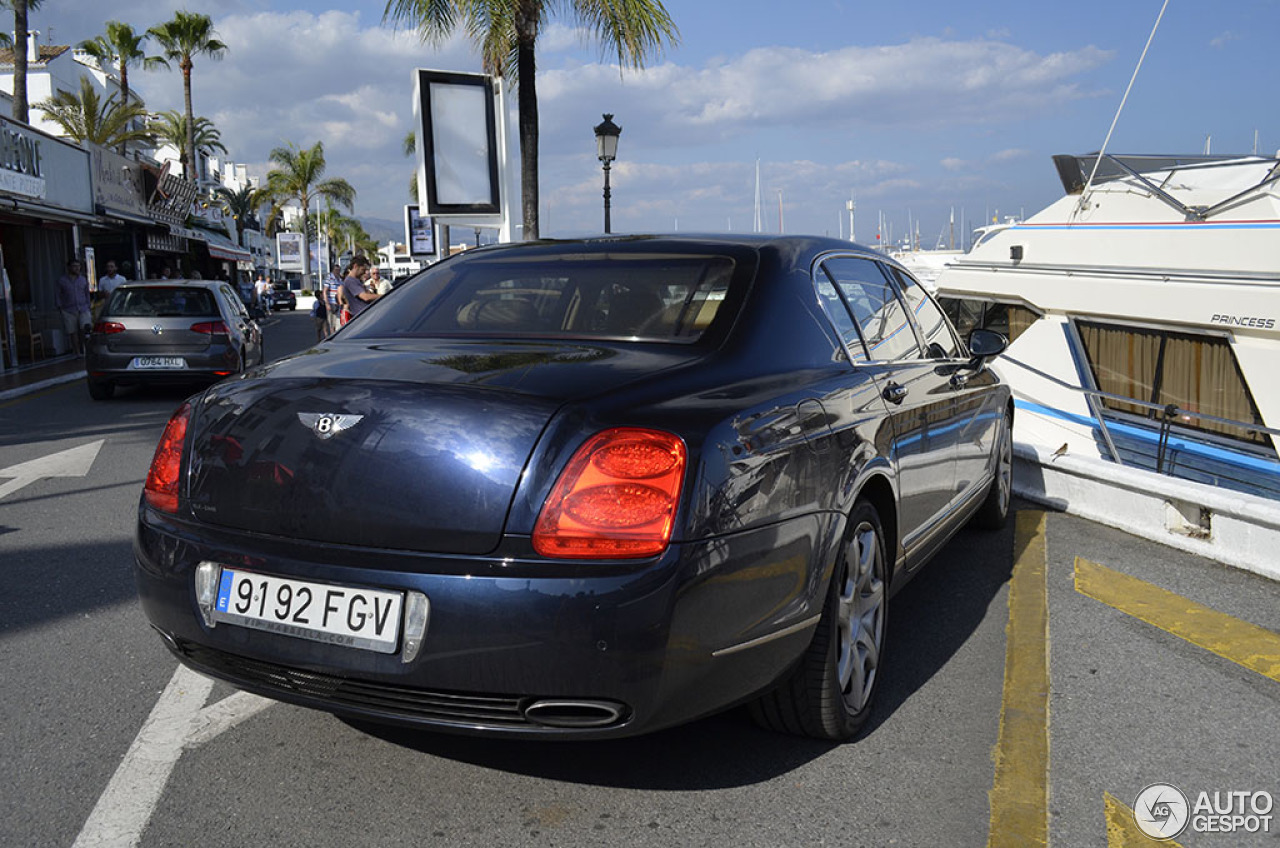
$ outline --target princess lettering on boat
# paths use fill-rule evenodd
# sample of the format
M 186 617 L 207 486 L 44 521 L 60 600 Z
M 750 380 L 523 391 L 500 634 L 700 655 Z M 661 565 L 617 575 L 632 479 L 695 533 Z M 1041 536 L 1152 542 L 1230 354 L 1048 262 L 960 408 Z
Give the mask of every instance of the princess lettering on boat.
M 1263 329 L 1275 329 L 1275 319 L 1252 316 L 1237 316 L 1218 314 L 1214 314 L 1211 319 L 1212 323 Z

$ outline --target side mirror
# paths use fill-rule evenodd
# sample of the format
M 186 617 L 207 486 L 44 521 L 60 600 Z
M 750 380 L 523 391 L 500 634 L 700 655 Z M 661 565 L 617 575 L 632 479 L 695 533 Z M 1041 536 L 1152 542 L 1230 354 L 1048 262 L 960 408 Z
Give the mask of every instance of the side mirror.
M 968 337 L 968 346 L 972 357 L 966 367 L 976 370 L 980 369 L 987 360 L 1003 353 L 1009 345 L 1009 341 L 1003 334 L 990 330 L 979 328 L 973 330 Z

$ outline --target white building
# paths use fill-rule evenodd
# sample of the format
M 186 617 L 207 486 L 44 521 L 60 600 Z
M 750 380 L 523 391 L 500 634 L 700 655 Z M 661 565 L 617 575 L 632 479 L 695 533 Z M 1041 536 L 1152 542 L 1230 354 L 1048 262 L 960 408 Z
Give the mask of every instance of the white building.
M 378 247 L 378 266 L 382 275 L 390 279 L 394 279 L 416 273 L 431 263 L 412 256 L 407 245 L 390 240 L 385 246 Z
M 35 104 L 52 97 L 58 92 L 79 93 L 81 76 L 87 77 L 98 94 L 104 98 L 121 95 L 119 81 L 113 69 L 102 69 L 93 57 L 68 45 L 48 45 L 42 43 L 40 31 L 30 31 L 28 39 L 28 64 L 27 93 L 29 108 L 29 126 L 53 135 L 61 135 L 61 129 L 56 123 L 47 120 Z M 0 50 L 0 90 L 12 96 L 14 84 L 14 55 L 12 49 Z M 130 100 L 139 100 L 131 90 Z

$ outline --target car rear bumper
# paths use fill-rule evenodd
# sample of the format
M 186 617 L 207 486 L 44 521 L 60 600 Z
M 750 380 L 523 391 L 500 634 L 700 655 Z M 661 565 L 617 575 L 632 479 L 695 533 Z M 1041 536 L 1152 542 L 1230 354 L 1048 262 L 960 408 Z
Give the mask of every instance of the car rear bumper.
M 713 713 L 769 688 L 799 658 L 810 641 L 824 595 L 827 553 L 814 541 L 826 536 L 831 518 L 812 516 L 703 542 L 674 545 L 659 559 L 618 566 L 563 564 L 509 558 L 440 556 L 305 544 L 261 535 L 213 530 L 197 522 L 177 521 L 141 506 L 135 548 L 139 593 L 145 613 L 171 649 L 188 666 L 271 698 L 359 718 L 464 733 L 537 738 L 605 738 L 646 732 Z M 431 610 L 420 654 L 406 663 L 402 643 L 395 653 L 383 654 L 220 623 L 208 627 L 197 606 L 194 571 L 205 560 L 302 580 L 424 593 Z
M 228 343 L 215 343 L 205 348 L 197 350 L 176 350 L 158 349 L 153 351 L 137 348 L 127 351 L 112 351 L 100 344 L 91 344 L 86 357 L 86 372 L 90 379 L 123 384 L 148 383 L 178 383 L 190 381 L 217 380 L 237 371 L 239 367 L 239 352 Z M 150 356 L 181 356 L 185 362 L 185 368 L 143 369 L 129 367 L 135 358 Z

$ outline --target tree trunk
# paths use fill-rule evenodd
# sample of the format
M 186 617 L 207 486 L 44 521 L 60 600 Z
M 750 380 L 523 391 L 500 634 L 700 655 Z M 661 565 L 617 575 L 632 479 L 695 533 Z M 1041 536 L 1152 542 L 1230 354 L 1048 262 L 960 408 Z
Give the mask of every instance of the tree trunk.
M 14 0 L 12 5 L 14 12 L 14 69 L 13 114 L 14 119 L 22 123 L 29 123 L 29 110 L 27 86 L 28 68 L 28 13 L 27 0 Z
M 537 240 L 539 236 L 538 114 L 535 78 L 536 74 L 535 57 L 536 18 L 533 18 L 531 32 L 529 25 L 517 23 L 518 51 L 517 57 L 519 128 L 521 163 L 521 180 L 523 227 L 523 239 L 528 241 Z
M 191 76 L 192 64 L 189 58 L 184 58 L 180 65 L 183 74 L 185 111 L 186 121 L 187 149 L 186 153 L 190 163 L 190 170 L 188 170 L 186 161 L 183 162 L 184 175 L 190 182 L 198 182 L 197 167 L 198 156 L 195 150 L 194 120 L 191 91 Z
M 127 70 L 127 62 L 121 58 L 119 66 L 119 71 L 121 83 L 121 89 L 122 105 L 128 106 L 129 98 L 129 94 Z M 127 152 L 127 142 L 121 142 L 119 149 L 119 153 L 124 156 Z

